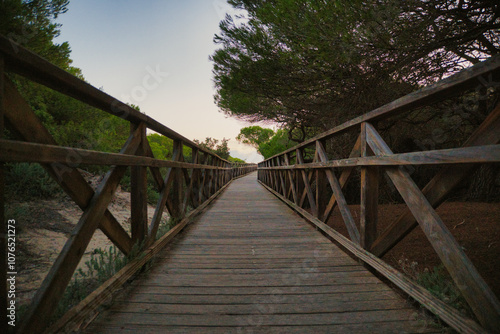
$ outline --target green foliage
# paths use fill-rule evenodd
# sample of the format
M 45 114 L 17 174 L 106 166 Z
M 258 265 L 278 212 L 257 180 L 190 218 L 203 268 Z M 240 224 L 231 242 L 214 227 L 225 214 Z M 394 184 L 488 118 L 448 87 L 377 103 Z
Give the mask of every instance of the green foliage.
M 246 163 L 246 161 L 238 158 L 232 157 L 230 156 L 228 160 L 231 162 L 238 163 Z
M 274 135 L 274 131 L 272 129 L 264 128 L 257 126 L 251 126 L 240 129 L 239 135 L 235 138 L 241 143 L 250 145 L 256 148 L 263 143 L 269 141 L 272 136 Z
M 223 138 L 219 145 L 219 140 L 214 138 L 208 137 L 207 137 L 204 142 L 200 142 L 200 141 L 195 139 L 194 142 L 200 146 L 206 149 L 207 149 L 217 155 L 221 158 L 227 160 L 229 159 L 230 155 L 230 151 L 228 145 L 229 139 Z
M 443 265 L 438 265 L 433 270 L 417 274 L 417 282 L 438 298 L 453 307 L 470 316 L 474 315 L 473 314 L 465 299 L 455 285 L 447 273 Z
M 282 152 L 287 149 L 292 147 L 296 144 L 290 140 L 289 132 L 282 129 L 280 129 L 275 132 L 271 129 L 267 129 L 257 126 L 251 126 L 240 129 L 240 133 L 236 139 L 241 142 L 255 147 L 258 151 L 265 159 Z
M 498 0 L 451 2 L 447 0 L 428 1 L 412 0 L 402 2 L 398 0 L 371 1 L 275 0 L 230 0 L 230 5 L 243 11 L 247 20 L 234 20 L 228 15 L 220 24 L 220 33 L 213 39 L 221 47 L 211 56 L 214 66 L 214 79 L 217 90 L 215 100 L 221 110 L 229 115 L 252 121 L 266 120 L 280 123 L 290 130 L 300 125 L 306 129 L 327 129 L 391 101 L 414 90 L 424 83 L 432 82 L 458 70 L 469 62 L 473 63 L 500 52 L 500 39 L 498 31 Z
M 106 251 L 98 248 L 93 251 L 89 260 L 85 262 L 85 269 L 79 268 L 74 275 L 73 279 L 66 289 L 63 296 L 56 309 L 53 316 L 53 321 L 59 318 L 72 307 L 76 305 L 85 298 L 93 291 L 118 272 L 122 268 L 133 258 L 137 256 L 138 251 L 131 252 L 131 256 L 127 257 L 117 250 L 115 246 L 111 246 Z
M 14 164 L 6 164 L 6 193 L 8 198 L 15 198 L 19 200 L 26 200 L 38 198 L 43 199 L 52 198 L 62 193 L 61 189 L 58 185 L 39 164 L 19 163 Z
M 2 0 L 0 3 L 0 34 L 4 35 L 11 40 L 27 48 L 60 67 L 69 71 L 71 62 L 69 56 L 70 52 L 70 48 L 67 42 L 60 44 L 54 44 L 53 39 L 59 35 L 61 25 L 54 22 L 57 17 L 67 11 L 67 6 L 70 0 Z
M 266 159 L 296 145 L 297 143 L 291 142 L 286 131 L 281 129 L 279 129 L 269 141 L 265 142 L 260 145 L 258 150 L 264 157 Z
M 156 159 L 171 160 L 173 155 L 173 140 L 167 137 L 155 133 L 147 135 L 147 138 L 153 153 Z

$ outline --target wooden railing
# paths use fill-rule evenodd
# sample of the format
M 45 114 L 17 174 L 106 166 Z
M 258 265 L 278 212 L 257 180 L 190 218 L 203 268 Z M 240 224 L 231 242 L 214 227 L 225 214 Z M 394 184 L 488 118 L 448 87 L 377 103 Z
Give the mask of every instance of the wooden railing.
M 83 211 L 81 218 L 36 294 L 20 331 L 24 333 L 40 332 L 46 326 L 96 229 L 101 229 L 124 254 L 128 255 L 136 243 L 148 248 L 154 244 L 162 215 L 165 209 L 172 218 L 182 220 L 188 213 L 188 207 L 193 208 L 190 216 L 219 194 L 232 179 L 258 169 L 254 164 L 232 164 L 198 145 L 156 121 L 48 62 L 4 37 L 0 35 L 0 135 L 6 127 L 19 140 L 8 140 L 0 138 L 0 162 L 32 162 L 39 163 Z M 119 153 L 109 153 L 59 146 L 18 91 L 7 73 L 14 73 L 41 84 L 130 122 L 130 135 Z M 128 234 L 109 210 L 108 206 L 122 178 L 130 166 L 131 170 L 131 235 Z M 146 136 L 147 128 L 174 140 L 173 160 L 159 160 L 154 157 Z M 106 165 L 112 167 L 95 190 L 87 183 L 77 168 L 84 165 Z M 153 216 L 150 221 L 147 216 L 147 170 L 152 174 L 160 196 Z M 6 311 L 6 259 L 2 256 L 1 268 L 2 314 Z M 0 205 L 2 222 L 4 221 L 3 174 L 1 170 L 0 175 L 1 192 Z M 192 162 L 186 162 L 183 155 L 184 145 L 192 149 Z M 6 250 L 5 230 L 2 230 L 1 247 L 3 255 Z M 163 175 L 159 168 L 167 168 Z M 1 325 L 5 325 L 5 315 Z
M 500 162 L 500 103 L 489 115 L 461 148 L 394 154 L 377 130 L 378 122 L 470 90 L 484 91 L 500 83 L 500 57 L 497 56 L 435 84 L 408 95 L 336 127 L 297 146 L 259 163 L 258 180 L 272 192 L 348 250 L 361 259 L 460 332 L 481 331 L 480 327 L 465 319 L 455 310 L 435 298 L 428 292 L 379 259 L 417 226 L 421 228 L 483 327 L 489 331 L 498 332 L 500 327 L 500 303 L 435 211 L 457 184 L 472 173 L 480 164 Z M 379 234 L 377 228 L 379 184 L 384 172 L 407 204 L 407 212 Z M 347 204 L 343 190 L 356 167 L 360 168 L 360 220 L 358 228 Z M 349 131 L 357 131 L 358 135 L 348 158 L 331 160 L 325 148 L 328 140 L 334 140 Z M 429 165 L 445 165 L 422 191 L 417 186 L 408 173 L 406 166 Z M 349 239 L 325 224 L 337 205 L 348 232 Z M 306 163 L 305 154 L 312 158 Z

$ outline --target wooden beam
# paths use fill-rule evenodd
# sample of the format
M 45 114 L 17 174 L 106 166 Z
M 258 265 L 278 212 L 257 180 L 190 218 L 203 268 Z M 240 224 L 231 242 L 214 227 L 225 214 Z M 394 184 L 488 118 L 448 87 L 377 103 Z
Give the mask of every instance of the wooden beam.
M 148 228 L 147 205 L 147 167 L 133 166 L 131 168 L 131 190 L 130 194 L 131 198 L 131 234 L 133 243 L 139 245 L 144 242 L 147 235 Z M 146 127 L 144 123 L 139 124 L 131 124 L 131 136 L 135 135 L 139 137 L 140 143 L 136 152 L 134 153 L 138 156 L 144 155 L 147 151 L 146 146 Z
M 341 191 L 345 187 L 355 167 L 350 167 L 342 170 L 339 180 Z M 324 212 L 322 221 L 325 222 L 329 219 L 335 207 L 337 200 L 335 196 L 333 195 L 325 209 L 325 214 Z M 359 135 L 350 153 L 349 158 L 360 157 L 361 143 L 361 139 Z M 323 160 L 325 161 L 319 160 L 323 162 L 327 162 L 329 160 Z
M 183 198 L 182 180 L 182 176 L 180 168 L 171 168 L 170 174 L 172 185 L 172 195 L 171 200 L 173 212 L 170 212 L 172 217 L 178 219 L 182 218 L 183 212 L 182 204 L 183 204 L 182 198 Z M 176 140 L 174 140 L 173 149 L 173 159 L 179 162 L 183 160 L 183 142 Z
M 311 187 L 310 182 L 311 182 L 312 172 L 308 173 L 307 174 L 305 170 L 301 170 L 302 178 L 305 189 L 305 193 L 307 193 L 307 195 L 313 216 L 317 216 L 318 215 L 317 208 L 315 201 L 314 194 Z M 302 151 L 299 150 L 296 152 L 297 156 L 297 163 L 300 164 L 304 164 L 304 160 L 303 156 Z M 301 207 L 303 201 L 301 199 Z
M 372 156 L 356 158 L 341 159 L 332 161 L 307 163 L 301 165 L 297 165 L 270 167 L 262 167 L 263 170 L 319 169 L 340 168 L 350 168 L 358 166 L 362 167 L 367 166 L 378 166 L 382 167 L 414 165 L 430 165 L 459 164 L 461 165 L 475 163 L 496 163 L 500 162 L 500 145 L 487 144 L 489 145 L 437 150 L 418 152 L 395 154 L 384 156 Z M 461 166 L 456 168 L 463 168 Z
M 229 186 L 230 182 L 222 188 L 203 203 L 197 208 L 192 211 L 180 222 L 157 241 L 129 263 L 117 273 L 78 304 L 70 310 L 47 330 L 44 334 L 66 332 L 71 332 L 78 329 L 78 325 L 87 320 L 94 314 L 95 314 L 100 306 L 112 297 L 114 293 L 122 289 L 123 284 L 135 275 L 147 263 L 157 254 L 163 249 L 191 222 L 200 214 Z
M 270 159 L 282 154 L 292 152 L 311 145 L 318 140 L 325 140 L 360 125 L 361 123 L 369 121 L 382 120 L 400 113 L 410 111 L 416 108 L 428 105 L 434 102 L 458 95 L 468 89 L 475 88 L 479 85 L 483 85 L 484 78 L 489 78 L 495 82 L 499 82 L 500 72 L 500 55 L 497 55 L 436 83 L 418 90 L 362 115 L 346 122 L 332 129 L 322 133 L 296 146 L 269 158 Z
M 163 178 L 160 171 L 158 167 L 153 167 L 149 166 L 149 168 L 155 182 L 158 192 L 162 190 L 165 185 L 164 186 Z M 150 158 L 155 159 L 155 157 L 150 146 L 146 136 L 146 138 L 144 147 L 145 149 L 145 156 Z
M 111 165 L 149 167 L 153 172 L 156 180 L 157 175 L 161 177 L 157 169 L 162 167 L 192 169 L 218 169 L 229 170 L 229 168 L 220 168 L 216 166 L 210 166 L 184 162 L 156 159 L 149 156 L 142 156 L 124 155 L 117 153 L 110 153 L 67 147 L 58 146 L 54 144 L 47 144 L 23 142 L 14 140 L 0 140 L 0 159 L 7 162 L 33 162 L 47 164 L 67 164 L 70 159 L 71 168 L 87 165 Z
M 361 194 L 360 205 L 360 244 L 364 249 L 369 250 L 377 235 L 378 207 L 378 184 L 379 174 L 378 167 L 361 167 L 361 185 L 360 190 Z M 362 158 L 373 154 L 366 141 L 366 122 L 361 124 L 361 152 Z
M 360 243 L 360 235 L 353 218 L 347 203 L 343 194 L 341 186 L 337 178 L 334 173 L 331 169 L 325 169 L 326 176 L 329 182 L 334 196 L 339 206 L 339 209 L 351 239 L 352 240 L 357 243 Z M 320 141 L 317 141 L 317 151 L 320 161 L 327 161 L 328 159 L 325 148 L 323 146 Z
M 473 173 L 475 169 L 480 166 L 477 164 L 463 164 L 456 166 L 449 166 L 443 167 L 435 177 L 426 185 L 422 191 L 431 205 L 435 208 L 442 204 L 449 194 L 460 182 Z M 477 152 L 483 157 L 488 157 L 493 158 L 499 154 L 490 149 L 494 148 L 492 144 L 498 144 L 500 141 L 500 102 L 496 107 L 488 116 L 478 128 L 464 144 L 464 148 L 470 152 Z M 406 212 L 386 229 L 373 244 L 371 251 L 378 256 L 383 256 L 418 225 L 410 211 L 406 209 Z M 498 151 L 498 145 L 494 146 Z
M 289 180 L 290 188 L 292 195 L 293 201 L 296 203 L 298 203 L 298 199 L 296 187 L 294 178 L 294 174 L 292 170 L 287 171 L 287 172 Z M 285 165 L 289 166 L 290 164 L 290 154 L 288 153 L 284 155 L 285 163 Z
M 9 130 L 26 140 L 44 144 L 54 145 L 57 143 L 33 112 L 30 107 L 15 88 L 14 84 L 6 79 L 5 86 L 5 119 L 8 126 Z M 94 191 L 76 168 L 67 164 L 68 160 L 83 159 L 84 155 L 75 154 L 70 151 L 65 151 L 64 159 L 64 163 L 42 163 L 41 165 L 62 188 L 79 207 L 83 210 L 87 207 L 91 199 L 94 195 Z M 132 247 L 131 239 L 121 225 L 109 211 L 105 212 L 104 217 L 99 226 L 103 232 L 123 253 L 128 254 Z M 37 156 L 44 150 L 30 151 L 31 156 Z M 5 151 L 0 148 L 0 154 Z
M 266 185 L 261 183 L 264 187 L 316 227 L 329 238 L 339 244 L 352 254 L 370 266 L 430 311 L 441 319 L 451 327 L 460 333 L 485 333 L 485 330 L 475 322 L 468 318 L 452 307 L 435 297 L 424 288 L 393 268 L 382 260 L 365 250 L 358 244 L 351 241 L 303 209 L 291 202 L 287 200 Z
M 183 209 L 184 207 L 184 214 L 186 214 L 189 203 L 191 203 L 192 204 L 194 209 L 198 204 L 197 201 L 195 194 L 196 194 L 196 183 L 198 180 L 198 170 L 193 169 L 191 174 L 190 181 L 187 188 L 185 197 L 184 198 Z M 197 162 L 198 160 L 198 152 L 194 150 L 193 150 L 192 154 L 193 162 Z
M 33 299 L 25 320 L 20 330 L 21 333 L 33 333 L 45 328 L 48 324 L 51 316 L 71 279 L 74 272 L 105 212 L 112 199 L 118 185 L 127 168 L 122 166 L 117 166 L 107 173 L 103 180 L 98 187 L 88 206 L 85 210 L 79 221 L 35 295 Z M 132 134 L 121 152 L 123 154 L 134 154 L 138 148 L 141 142 L 139 136 Z
M 5 58 L 7 70 L 21 75 L 29 79 L 42 84 L 59 92 L 83 102 L 86 104 L 97 108 L 133 123 L 145 123 L 147 127 L 169 138 L 182 141 L 187 146 L 193 148 L 197 148 L 211 155 L 217 156 L 205 148 L 200 146 L 160 123 L 148 116 L 138 111 L 104 92 L 51 63 L 4 36 L 0 34 L 0 52 Z M 158 76 L 162 72 L 156 68 Z
M 397 168 L 389 168 L 385 170 L 387 174 L 401 195 L 444 265 L 447 269 L 455 283 L 481 323 L 485 328 L 492 331 L 500 328 L 500 303 L 489 287 L 484 281 L 461 247 L 439 217 L 425 197 L 406 171 L 402 167 Z M 366 124 L 367 141 L 374 153 L 378 155 L 392 154 L 391 150 L 371 125 Z

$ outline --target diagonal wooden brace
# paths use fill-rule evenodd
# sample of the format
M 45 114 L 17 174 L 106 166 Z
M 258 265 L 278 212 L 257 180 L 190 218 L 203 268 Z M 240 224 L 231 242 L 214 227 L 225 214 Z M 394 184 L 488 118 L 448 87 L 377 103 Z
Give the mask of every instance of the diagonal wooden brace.
M 360 243 L 360 235 L 348 206 L 345 198 L 342 191 L 342 188 L 337 178 L 331 169 L 325 169 L 326 176 L 329 182 L 334 196 L 338 202 L 340 211 L 343 219 L 348 231 L 350 237 L 352 241 L 358 244 Z M 318 154 L 320 162 L 327 162 L 328 158 L 325 149 L 323 145 L 320 141 L 316 141 L 316 150 Z
M 117 166 L 110 170 L 100 184 L 90 202 L 50 270 L 34 297 L 20 333 L 32 333 L 36 332 L 41 328 L 45 328 L 49 321 L 51 316 L 71 279 L 75 270 L 104 214 L 127 168 L 126 166 Z M 130 136 L 121 152 L 123 154 L 134 154 L 137 150 L 141 142 L 141 136 L 135 133 Z
M 450 192 L 463 180 L 472 174 L 474 170 L 481 166 L 478 164 L 460 164 L 446 166 L 424 187 L 422 191 L 430 204 L 435 208 L 439 207 L 445 200 Z M 372 245 L 371 252 L 380 257 L 384 255 L 413 230 L 418 225 L 410 211 L 408 209 L 403 215 L 389 226 L 377 239 Z M 500 142 L 500 102 L 496 107 L 471 136 L 463 146 L 466 147 L 497 144 Z
M 23 139 L 30 142 L 57 145 L 51 134 L 47 130 L 33 112 L 31 108 L 19 93 L 12 82 L 6 80 L 5 91 L 5 112 L 6 122 L 9 129 Z M 80 173 L 72 164 L 76 164 L 78 160 L 84 158 L 77 155 L 73 157 L 68 157 L 69 164 L 51 163 L 53 164 L 40 164 L 63 189 L 78 206 L 83 210 L 87 207 L 94 194 L 93 190 Z M 112 214 L 107 209 L 98 227 L 104 232 L 104 233 L 126 256 L 132 248 L 132 241 L 128 234 Z
M 429 241 L 453 279 L 455 283 L 481 323 L 485 328 L 493 331 L 500 328 L 500 303 L 455 239 L 410 176 L 402 167 L 389 167 L 385 171 L 401 195 Z M 366 124 L 367 143 L 376 155 L 392 155 L 391 151 L 385 142 L 371 125 Z

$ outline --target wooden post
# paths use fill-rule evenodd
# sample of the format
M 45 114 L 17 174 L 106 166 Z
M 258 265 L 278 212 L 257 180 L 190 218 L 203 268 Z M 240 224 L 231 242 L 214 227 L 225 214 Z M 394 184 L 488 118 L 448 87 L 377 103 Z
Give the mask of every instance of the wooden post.
M 147 167 L 131 166 L 131 230 L 132 242 L 135 244 L 141 244 L 147 235 L 147 227 L 148 223 L 147 210 Z M 137 128 L 140 128 L 139 136 L 141 137 L 141 143 L 137 151 L 136 155 L 145 155 L 146 128 L 144 124 L 142 123 L 138 125 L 131 123 L 131 135 L 135 132 Z
M 5 212 L 5 198 L 4 191 L 5 187 L 4 170 L 4 166 L 3 162 L 0 162 L 0 239 L 0 311 L 1 320 L 0 322 L 0 332 L 7 333 L 8 326 L 7 319 L 7 270 L 7 250 L 6 246 L 7 236 L 7 230 Z M 0 55 L 0 139 L 3 138 L 4 128 L 4 58 Z
M 377 235 L 378 203 L 378 167 L 374 166 L 375 167 L 361 167 L 361 192 L 360 215 L 360 244 L 364 249 L 369 250 Z M 366 143 L 366 122 L 361 123 L 361 156 L 366 157 L 374 154 Z
M 296 187 L 294 179 L 294 174 L 293 170 L 287 170 L 286 172 L 288 176 L 288 183 L 290 188 L 291 194 L 292 195 L 291 199 L 293 199 L 294 203 L 297 203 L 298 201 L 297 196 Z M 285 165 L 290 166 L 290 155 L 291 154 L 287 153 L 284 155 L 285 161 Z
M 172 217 L 180 219 L 183 211 L 181 207 L 183 202 L 182 199 L 182 171 L 178 168 L 172 168 L 172 198 L 173 212 L 171 212 Z M 183 153 L 183 146 L 182 141 L 178 140 L 174 140 L 173 149 L 173 159 L 176 161 L 182 161 Z
M 297 196 L 297 201 L 295 204 L 300 207 L 302 206 L 302 197 L 304 193 L 304 181 L 301 174 L 301 171 L 297 169 L 297 170 L 294 171 L 295 175 L 296 188 Z M 296 149 L 296 165 L 300 164 L 299 160 L 299 156 L 301 156 L 301 153 L 300 149 Z
M 325 171 L 321 169 L 316 169 L 315 174 L 316 172 L 316 194 L 317 214 L 317 218 L 321 220 L 323 219 L 323 215 L 325 212 L 326 207 L 328 203 L 327 192 L 328 183 Z M 318 151 L 321 149 L 317 146 L 321 145 L 322 148 L 326 147 L 325 142 L 316 141 L 316 147 L 317 145 L 315 156 L 316 161 L 320 161 L 318 155 Z
M 423 194 L 411 178 L 408 172 L 400 167 L 395 168 L 387 168 L 385 171 L 401 195 L 444 265 L 457 286 L 481 323 L 486 329 L 493 331 L 500 328 L 500 302 L 480 275 L 461 247 Z M 388 155 L 393 154 L 388 146 L 375 129 L 367 123 L 366 128 L 367 142 L 376 155 Z

